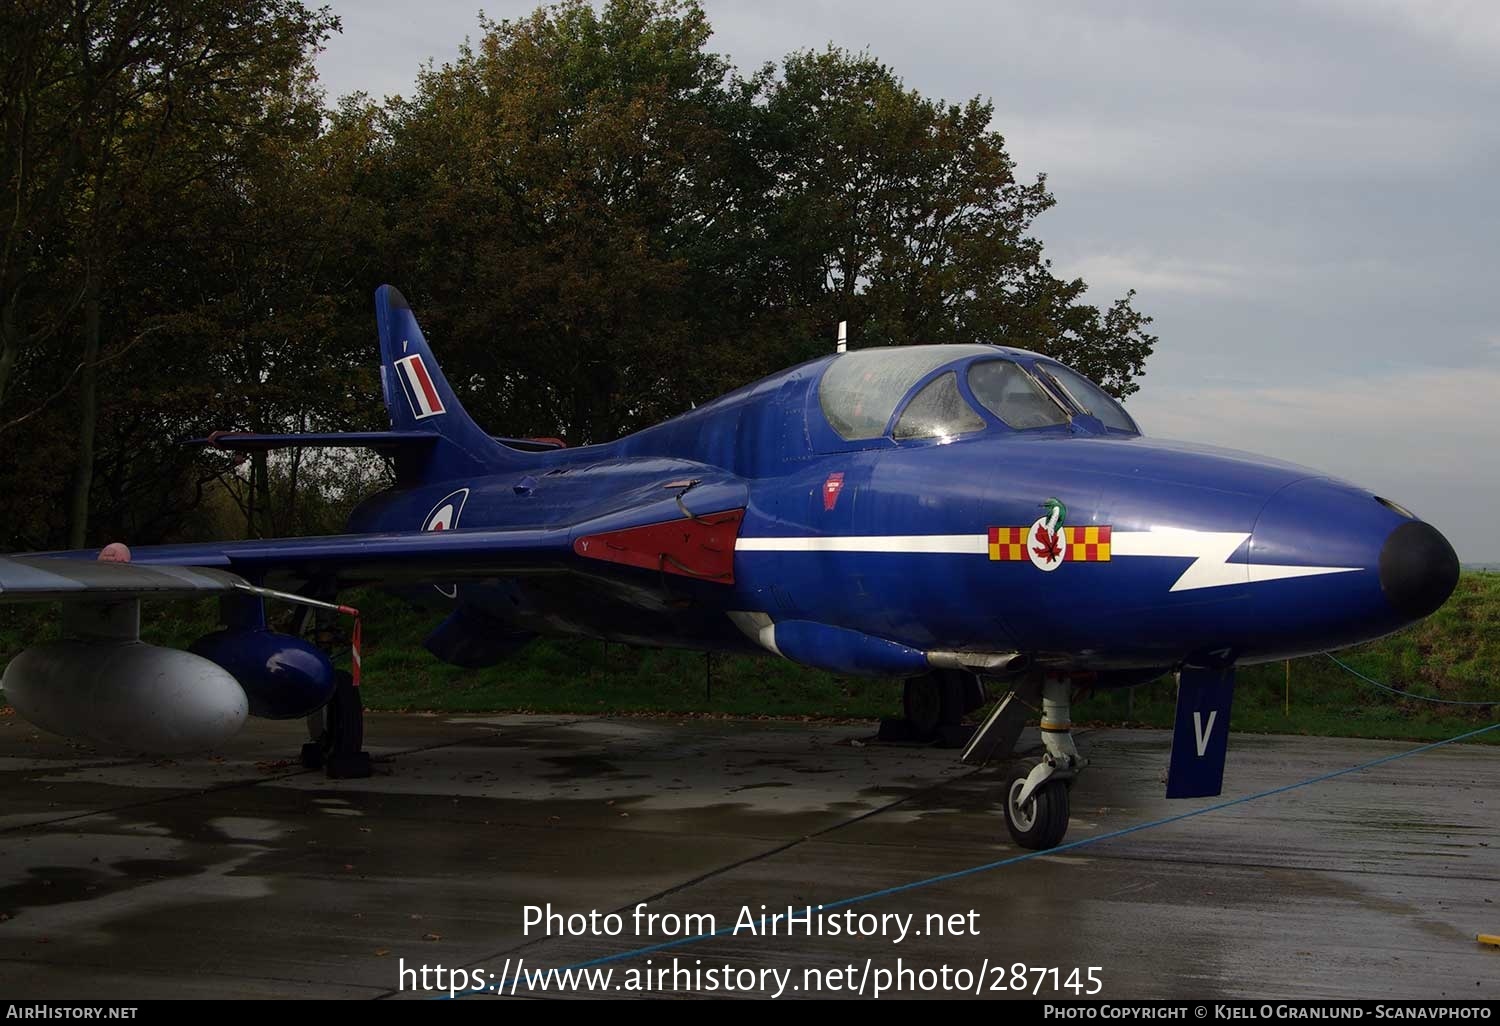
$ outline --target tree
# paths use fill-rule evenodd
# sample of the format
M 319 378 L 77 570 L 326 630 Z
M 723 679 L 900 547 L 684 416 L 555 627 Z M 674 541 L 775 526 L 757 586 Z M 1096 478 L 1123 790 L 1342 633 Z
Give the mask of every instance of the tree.
M 362 194 L 374 143 L 370 112 L 354 102 L 326 120 L 321 95 L 304 69 L 255 114 L 243 120 L 231 146 L 218 148 L 213 171 L 170 193 L 171 202 L 153 202 L 137 212 L 143 240 L 121 292 L 146 297 L 135 308 L 153 331 L 130 361 L 119 363 L 111 392 L 125 400 L 129 411 L 122 423 L 138 422 L 140 430 L 117 440 L 109 465 L 174 466 L 184 475 L 209 470 L 214 493 L 234 505 L 242 520 L 236 528 L 252 535 L 297 534 L 304 454 L 295 451 L 277 468 L 261 453 L 242 466 L 214 454 L 183 450 L 180 439 L 217 430 L 290 431 L 379 427 L 377 370 L 368 305 L 369 284 L 378 279 L 374 255 L 383 249 L 382 214 L 374 200 Z
M 414 97 L 385 111 L 394 269 L 406 281 L 448 363 L 473 374 L 457 383 L 472 411 L 497 431 L 561 433 L 576 441 L 607 440 L 784 365 L 826 352 L 836 320 L 849 320 L 859 345 L 987 340 L 1037 348 L 1073 362 L 1121 396 L 1130 393 L 1155 340 L 1128 294 L 1103 311 L 1082 301 L 1086 285 L 1054 276 L 1031 225 L 1054 201 L 1043 180 L 1019 182 L 987 103 L 943 104 L 923 98 L 875 59 L 834 49 L 790 55 L 781 67 L 743 76 L 707 48 L 710 27 L 695 3 L 614 0 L 600 8 L 571 0 L 518 21 L 483 22 L 484 35 L 450 64 L 422 72 Z
M 422 69 L 413 96 L 378 104 L 358 94 L 327 110 L 311 61 L 337 20 L 296 0 L 20 0 L 0 9 L 0 450 L 0 546 L 32 549 L 113 537 L 145 542 L 235 531 L 270 536 L 330 528 L 370 469 L 335 457 L 259 456 L 244 464 L 182 448 L 180 440 L 215 430 L 339 430 L 381 427 L 369 298 L 376 285 L 393 280 L 409 294 L 468 409 L 497 434 L 562 434 L 575 443 L 609 440 L 829 348 L 836 321 L 850 320 L 855 345 L 991 340 L 1046 351 L 1128 396 L 1155 342 L 1130 293 L 1102 308 L 1085 302 L 1086 283 L 1054 275 L 1032 225 L 1055 202 L 1043 179 L 1020 181 L 986 102 L 944 103 L 922 97 L 871 56 L 827 48 L 742 74 L 709 47 L 710 24 L 693 0 L 567 0 L 514 21 L 486 22 L 453 63 Z
M 1055 203 L 1042 175 L 1030 183 L 1018 181 L 1002 136 L 990 129 L 994 107 L 976 98 L 960 105 L 934 102 L 905 87 L 889 68 L 869 56 L 832 49 L 791 54 L 768 87 L 762 150 L 774 177 L 765 236 L 777 250 L 783 303 L 806 310 L 805 322 L 825 341 L 836 321 L 846 319 L 859 346 L 988 341 L 1040 350 L 1072 364 L 1121 396 L 1130 394 L 1156 339 L 1143 331 L 1150 319 L 1133 310 L 1130 293 L 1103 312 L 1080 301 L 1086 284 L 1056 279 L 1031 228 L 1036 218 Z
M 6 186 L 14 211 L 0 255 L 0 404 L 17 359 L 42 340 L 56 337 L 74 309 L 82 307 L 81 354 L 77 370 L 78 442 L 69 506 L 70 544 L 84 543 L 94 467 L 105 292 L 117 276 L 117 267 L 133 248 L 128 215 L 147 202 L 170 203 L 182 187 L 208 173 L 226 145 L 303 71 L 308 52 L 335 24 L 326 12 L 313 13 L 296 0 L 240 0 L 208 6 L 185 1 L 75 3 L 40 3 L 15 15 L 14 66 L 3 106 L 7 128 Z M 25 304 L 25 286 L 41 270 L 38 254 L 52 254 L 51 271 L 69 284 L 62 304 Z
M 194 198 L 267 139 L 300 128 L 316 141 L 322 122 L 321 95 L 311 89 L 310 59 L 317 45 L 338 23 L 325 11 L 311 11 L 296 0 L 240 0 L 208 6 L 185 1 L 81 2 L 34 4 L 16 16 L 17 33 L 6 40 L 16 59 L 0 108 L 7 127 L 7 209 L 13 209 L 0 264 L 1 389 L 8 389 L 18 366 L 32 381 L 46 381 L 60 367 L 72 367 L 59 388 L 28 389 L 32 409 L 8 403 L 0 434 L 36 417 L 46 405 L 68 398 L 77 402 L 72 427 L 77 443 L 67 504 L 70 545 L 84 544 L 95 470 L 101 376 L 109 368 L 128 370 L 127 354 L 145 337 L 183 319 L 183 308 L 151 303 L 170 295 L 170 279 L 193 240 L 213 224 L 209 210 Z M 78 356 L 70 359 L 63 343 L 77 338 Z M 265 181 L 280 180 L 277 169 L 262 168 Z
M 459 384 L 474 412 L 497 430 L 559 432 L 576 441 L 606 440 L 644 421 L 680 412 L 702 389 L 682 390 L 684 382 L 734 358 L 727 328 L 738 282 L 723 273 L 723 256 L 734 247 L 736 215 L 751 199 L 736 130 L 749 115 L 751 92 L 730 81 L 727 61 L 704 50 L 710 27 L 696 4 L 612 0 L 599 10 L 580 0 L 572 0 L 518 21 L 483 22 L 484 36 L 450 65 L 422 72 L 414 98 L 389 110 L 390 172 L 400 194 L 394 208 L 397 262 L 449 364 L 467 368 L 475 377 Z

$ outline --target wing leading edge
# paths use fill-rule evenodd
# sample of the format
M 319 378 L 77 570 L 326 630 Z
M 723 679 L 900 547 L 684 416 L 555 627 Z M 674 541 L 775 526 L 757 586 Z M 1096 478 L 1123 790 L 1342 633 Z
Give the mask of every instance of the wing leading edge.
M 0 557 L 0 603 L 36 602 L 81 599 L 122 599 L 146 597 L 187 597 L 225 592 L 249 587 L 248 582 L 238 575 L 220 570 L 195 567 L 73 560 L 53 557 Z
M 734 543 L 748 491 L 738 478 L 699 483 L 686 495 L 666 492 L 659 484 L 613 500 L 610 509 L 565 525 L 498 529 L 474 528 L 435 532 L 417 531 L 136 547 L 128 564 L 97 562 L 98 549 L 0 557 L 0 601 L 17 602 L 223 591 L 247 584 L 262 586 L 321 578 L 347 585 L 441 583 L 526 573 L 580 571 L 598 573 L 620 566 L 731 584 Z
M 332 536 L 136 547 L 128 564 L 97 562 L 95 549 L 20 557 L 0 557 L 0 601 L 45 601 L 88 598 L 110 594 L 181 594 L 228 590 L 225 580 L 262 582 L 329 577 L 348 584 L 448 581 L 530 570 L 558 569 L 570 550 L 567 529 L 505 531 L 467 530 Z

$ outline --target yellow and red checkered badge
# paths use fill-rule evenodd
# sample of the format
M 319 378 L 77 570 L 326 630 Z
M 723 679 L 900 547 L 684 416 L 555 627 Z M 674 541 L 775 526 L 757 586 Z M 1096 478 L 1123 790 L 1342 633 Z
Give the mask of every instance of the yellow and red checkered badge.
M 1064 543 L 1059 559 L 1076 562 L 1106 562 L 1111 560 L 1111 525 L 1090 525 L 1062 528 Z M 1036 525 L 1028 527 L 988 527 L 988 544 L 989 558 L 993 561 L 1035 561 L 1027 543 Z
M 1025 550 L 1025 541 L 1030 528 L 1018 527 L 990 527 L 988 531 L 989 559 L 1000 561 L 1019 561 L 1028 559 Z
M 1067 559 L 1074 561 L 1086 562 L 1095 561 L 1111 561 L 1110 548 L 1111 528 L 1109 524 L 1090 526 L 1065 528 L 1067 544 Z

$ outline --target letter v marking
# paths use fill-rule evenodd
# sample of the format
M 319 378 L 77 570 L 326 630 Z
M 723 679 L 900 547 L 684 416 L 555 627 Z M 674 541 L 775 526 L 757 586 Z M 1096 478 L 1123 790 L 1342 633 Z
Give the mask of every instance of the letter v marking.
M 1201 720 L 1201 713 L 1196 710 L 1193 714 L 1195 737 L 1198 757 L 1203 757 L 1209 740 L 1211 736 L 1217 713 L 1216 709 L 1209 714 L 1205 730 Z

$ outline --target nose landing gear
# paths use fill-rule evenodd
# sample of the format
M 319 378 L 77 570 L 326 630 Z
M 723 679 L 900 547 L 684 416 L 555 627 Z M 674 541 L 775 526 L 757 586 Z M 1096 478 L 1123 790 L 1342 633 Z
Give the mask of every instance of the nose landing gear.
M 1040 760 L 1022 760 L 1007 774 L 1004 786 L 1004 813 L 1006 825 L 1013 840 L 1020 846 L 1033 850 L 1047 850 L 1059 844 L 1066 833 L 1070 812 L 1068 782 L 1050 778 L 1039 786 L 1027 788 L 1029 774 L 1043 767 Z
M 1034 678 L 1023 682 L 1005 698 L 975 734 L 961 760 L 969 764 L 983 764 L 992 758 L 1009 755 L 1034 704 L 1037 691 L 1041 691 L 1043 757 L 1017 763 L 1005 777 L 1003 808 L 1007 827 L 1015 843 L 1031 850 L 1045 850 L 1057 846 L 1066 834 L 1070 813 L 1069 791 L 1078 774 L 1088 764 L 1078 751 L 1071 734 L 1071 684 L 1067 679 L 1048 677 L 1038 683 Z

